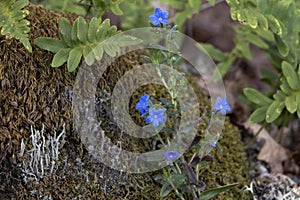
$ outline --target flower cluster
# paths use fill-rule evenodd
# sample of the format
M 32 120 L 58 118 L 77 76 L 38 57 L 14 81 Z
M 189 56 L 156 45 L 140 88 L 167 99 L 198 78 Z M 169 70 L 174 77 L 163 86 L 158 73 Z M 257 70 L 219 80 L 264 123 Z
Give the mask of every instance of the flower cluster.
M 141 96 L 139 101 L 136 105 L 136 110 L 139 110 L 141 115 L 145 115 L 148 111 L 149 113 L 150 114 L 146 117 L 146 121 L 147 123 L 151 123 L 154 127 L 158 127 L 160 123 L 165 123 L 167 119 L 165 115 L 164 114 L 164 109 L 149 108 L 149 101 L 150 95 L 148 94 L 144 94 L 146 95 Z

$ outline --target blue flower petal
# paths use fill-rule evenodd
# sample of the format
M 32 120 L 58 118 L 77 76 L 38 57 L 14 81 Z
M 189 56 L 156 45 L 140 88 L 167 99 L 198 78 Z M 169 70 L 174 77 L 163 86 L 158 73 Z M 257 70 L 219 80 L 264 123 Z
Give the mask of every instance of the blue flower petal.
M 136 104 L 135 109 L 140 111 L 141 116 L 142 115 L 146 113 L 146 112 L 149 108 L 148 99 L 149 101 L 150 95 L 148 94 L 145 95 L 140 97 L 140 99 L 138 103 Z
M 167 18 L 169 14 L 167 11 L 165 12 L 160 9 L 161 8 L 156 8 L 155 11 L 155 13 L 149 16 L 149 18 L 155 27 L 156 26 L 160 24 L 166 24 L 168 23 Z
M 226 115 L 226 111 L 231 111 L 231 108 L 228 103 L 228 99 L 226 98 L 223 99 L 219 97 L 217 97 L 216 104 L 214 106 L 213 110 L 219 111 L 222 115 Z
M 166 122 L 167 119 L 165 115 L 164 117 L 164 110 L 162 109 L 158 109 L 150 108 L 149 111 L 149 116 L 147 116 L 146 121 L 147 123 L 151 123 L 154 127 L 158 127 L 160 123 L 162 123 Z
M 164 153 L 165 157 L 169 160 L 167 161 L 171 161 L 175 159 L 179 156 L 179 153 L 176 151 L 167 151 Z

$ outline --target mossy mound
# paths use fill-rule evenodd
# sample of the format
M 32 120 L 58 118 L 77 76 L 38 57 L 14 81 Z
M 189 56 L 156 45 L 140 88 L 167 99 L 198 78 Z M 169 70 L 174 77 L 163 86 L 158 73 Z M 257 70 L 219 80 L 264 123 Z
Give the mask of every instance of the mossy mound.
M 74 128 L 71 106 L 72 88 L 77 74 L 67 72 L 66 66 L 59 68 L 51 68 L 50 65 L 53 55 L 33 45 L 33 52 L 29 53 L 20 43 L 13 39 L 7 40 L 1 35 L 0 70 L 0 166 L 1 170 L 0 177 L 0 199 L 159 199 L 160 185 L 153 181 L 151 174 L 137 174 L 133 175 L 121 173 L 105 166 L 90 155 L 81 142 Z M 30 148 L 30 127 L 40 130 L 44 123 L 46 132 L 52 134 L 55 129 L 58 133 L 65 123 L 66 137 L 66 142 L 60 152 L 55 173 L 35 181 L 25 182 L 22 166 L 22 159 L 19 155 L 22 138 L 26 146 Z M 239 131 L 227 122 L 224 129 L 222 142 L 224 152 L 215 154 L 216 160 L 209 169 L 203 172 L 203 180 L 209 187 L 236 182 L 246 183 L 247 179 L 247 172 L 245 156 L 239 136 Z M 31 24 L 30 40 L 32 44 L 34 39 L 41 36 L 58 37 L 59 32 L 58 23 L 62 15 L 45 9 L 38 6 L 30 5 L 26 8 L 31 12 L 27 18 Z M 108 93 L 112 92 L 116 82 L 125 72 L 142 63 L 139 56 L 142 52 L 131 52 L 119 58 L 109 66 L 100 82 L 96 96 L 103 100 L 105 95 L 104 90 Z M 115 134 L 119 134 L 120 130 L 110 123 L 109 101 L 98 106 L 97 111 L 102 122 L 103 128 L 113 141 Z M 154 96 L 164 95 L 163 89 L 153 86 L 146 86 L 132 96 L 131 110 L 134 110 L 134 105 L 142 91 L 146 90 Z M 129 142 L 124 142 L 126 148 L 137 150 L 142 146 L 146 147 L 149 141 L 141 143 L 140 139 L 128 138 Z M 236 197 L 241 194 L 239 190 L 233 190 L 218 198 Z M 199 101 L 202 107 L 210 107 L 206 98 L 199 92 Z M 137 116 L 132 116 L 138 123 L 142 123 Z M 176 195 L 172 194 L 167 199 L 176 199 Z M 77 16 L 67 16 L 71 21 Z M 225 176 L 220 178 L 220 174 Z

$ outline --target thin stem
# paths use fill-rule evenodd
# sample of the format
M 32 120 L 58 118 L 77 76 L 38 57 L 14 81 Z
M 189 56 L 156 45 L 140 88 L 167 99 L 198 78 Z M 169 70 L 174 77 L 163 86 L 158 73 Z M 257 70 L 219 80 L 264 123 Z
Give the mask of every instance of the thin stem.
M 288 112 L 286 109 L 283 121 L 282 126 L 280 129 L 278 141 L 281 145 L 282 143 L 282 139 L 284 127 L 286 126 L 288 116 Z
M 257 137 L 258 135 L 266 125 L 266 122 L 264 122 L 262 126 L 260 128 L 255 134 L 252 139 L 247 142 L 245 146 L 247 146 L 251 144 Z

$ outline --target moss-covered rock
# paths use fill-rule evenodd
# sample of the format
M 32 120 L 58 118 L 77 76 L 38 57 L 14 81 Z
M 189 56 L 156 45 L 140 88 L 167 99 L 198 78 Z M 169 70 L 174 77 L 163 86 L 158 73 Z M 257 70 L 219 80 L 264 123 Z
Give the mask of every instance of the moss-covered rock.
M 69 73 L 65 66 L 58 68 L 51 68 L 50 65 L 53 55 L 33 45 L 33 53 L 29 53 L 20 43 L 13 39 L 7 40 L 2 35 L 0 46 L 0 128 L 0 199 L 145 199 L 159 199 L 160 185 L 154 182 L 152 175 L 160 172 L 155 172 L 147 174 L 127 174 L 112 170 L 93 158 L 87 151 L 76 133 L 72 119 L 72 88 L 77 73 Z M 31 147 L 30 135 L 32 126 L 36 129 L 41 129 L 43 123 L 47 134 L 62 130 L 65 123 L 66 142 L 60 152 L 54 173 L 34 181 L 25 181 L 24 166 L 22 162 L 24 158 L 19 155 L 22 138 L 27 148 Z M 246 158 L 240 138 L 239 131 L 228 122 L 226 122 L 221 143 L 224 152 L 215 153 L 215 160 L 209 169 L 202 171 L 203 180 L 209 188 L 230 183 L 240 182 L 241 186 L 247 182 L 247 175 Z M 120 77 L 127 71 L 143 62 L 139 56 L 142 52 L 131 52 L 119 58 L 109 66 L 100 80 L 96 96 L 102 100 L 106 94 L 112 93 L 114 86 Z M 34 5 L 30 5 L 26 8 L 31 12 L 27 19 L 31 22 L 30 40 L 32 44 L 34 39 L 41 36 L 58 37 L 59 32 L 58 23 L 62 15 Z M 109 102 L 97 105 L 97 113 L 104 129 L 113 142 L 117 142 L 116 136 L 122 131 L 116 126 L 111 124 L 111 114 L 109 110 Z M 136 151 L 150 149 L 150 142 L 146 140 L 142 141 L 125 135 L 123 148 Z M 134 112 L 134 106 L 142 92 L 146 90 L 153 96 L 162 96 L 166 95 L 163 89 L 157 86 L 148 85 L 142 88 L 132 95 L 130 109 Z M 242 193 L 237 188 L 218 197 L 217 199 L 238 199 Z M 202 107 L 210 107 L 206 98 L 199 92 L 198 97 Z M 132 118 L 138 123 L 142 123 L 137 115 Z M 167 199 L 176 199 L 175 194 L 171 194 Z M 72 21 L 76 16 L 65 16 Z

